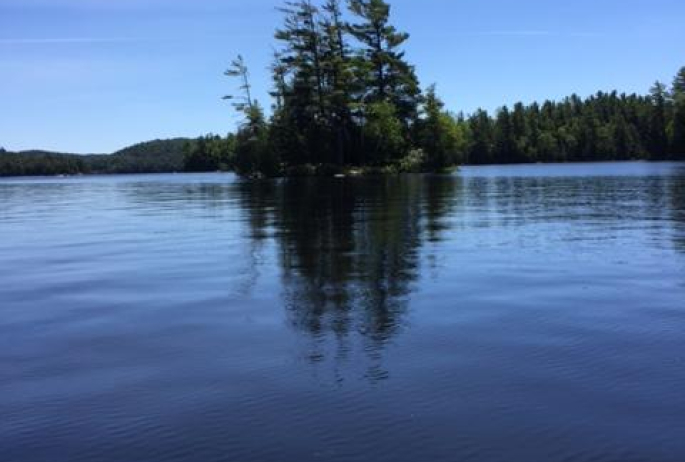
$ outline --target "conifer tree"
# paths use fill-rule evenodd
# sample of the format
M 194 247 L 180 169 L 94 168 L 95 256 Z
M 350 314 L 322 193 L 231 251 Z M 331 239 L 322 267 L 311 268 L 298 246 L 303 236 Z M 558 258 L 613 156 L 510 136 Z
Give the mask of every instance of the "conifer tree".
M 418 145 L 423 149 L 425 157 L 425 165 L 432 170 L 438 170 L 454 166 L 461 160 L 466 141 L 464 132 L 455 119 L 444 110 L 444 102 L 436 95 L 436 88 L 434 84 L 427 89 L 423 105 L 423 118 L 418 122 L 417 139 Z
M 652 159 L 663 159 L 668 151 L 667 124 L 666 106 L 667 102 L 667 93 L 665 85 L 657 81 L 650 91 L 651 95 L 652 105 L 650 116 L 649 129 L 649 145 L 650 155 Z
M 389 23 L 391 6 L 382 0 L 350 0 L 350 8 L 358 22 L 350 26 L 351 33 L 362 45 L 358 58 L 359 72 L 364 83 L 362 99 L 367 103 L 390 101 L 396 108 L 398 116 L 406 128 L 416 119 L 420 93 L 419 85 L 413 67 L 406 62 L 401 47 L 409 37 L 408 33 L 399 32 Z
M 672 95 L 674 107 L 673 111 L 672 130 L 671 153 L 679 160 L 685 160 L 685 67 L 682 67 L 674 80 L 672 91 Z
M 268 129 L 263 110 L 257 101 L 252 98 L 249 70 L 242 56 L 239 55 L 231 64 L 230 68 L 225 72 L 226 76 L 240 79 L 239 95 L 226 95 L 224 99 L 234 101 L 233 107 L 244 115 L 244 120 L 235 138 L 235 152 L 234 167 L 239 174 L 246 176 L 263 175 L 272 176 L 278 174 L 281 164 L 268 144 Z

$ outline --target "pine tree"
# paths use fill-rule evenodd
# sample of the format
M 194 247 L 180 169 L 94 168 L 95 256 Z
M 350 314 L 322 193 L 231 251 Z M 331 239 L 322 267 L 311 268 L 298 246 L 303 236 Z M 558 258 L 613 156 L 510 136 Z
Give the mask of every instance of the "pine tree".
M 349 47 L 346 38 L 347 27 L 343 20 L 340 0 L 327 0 L 323 7 L 325 15 L 321 25 L 324 33 L 324 46 L 323 64 L 325 76 L 329 90 L 329 123 L 333 129 L 334 135 L 333 143 L 335 152 L 335 160 L 338 165 L 344 165 L 348 160 L 350 155 L 354 105 L 352 99 L 352 95 L 355 90 L 355 75 Z
M 395 106 L 387 101 L 380 101 L 369 104 L 366 112 L 366 122 L 363 128 L 363 133 L 366 145 L 366 162 L 371 165 L 381 166 L 386 165 L 405 156 L 408 150 L 403 133 L 403 128 L 400 120 L 397 115 Z
M 266 122 L 262 108 L 258 103 L 254 103 L 247 114 L 246 123 L 237 131 L 235 146 L 235 171 L 242 176 L 277 176 L 281 171 L 280 159 L 278 157 L 278 152 L 269 146 L 269 128 Z
M 679 71 L 675 78 L 673 83 L 672 94 L 676 97 L 681 96 L 685 96 L 685 67 L 682 67 Z
M 268 129 L 263 110 L 257 101 L 253 100 L 251 93 L 251 84 L 249 78 L 249 70 L 241 55 L 231 63 L 231 67 L 224 74 L 230 77 L 239 78 L 241 83 L 239 88 L 242 94 L 225 96 L 224 99 L 235 101 L 232 106 L 244 115 L 244 120 L 235 138 L 235 154 L 234 165 L 236 172 L 245 176 L 262 175 L 272 176 L 278 174 L 280 167 L 280 161 L 275 157 L 275 152 L 268 144 Z
M 467 155 L 468 162 L 474 164 L 489 164 L 494 162 L 493 154 L 494 140 L 492 119 L 486 111 L 479 109 L 475 114 L 470 117 L 468 123 L 471 135 L 471 142 L 469 151 Z
M 525 106 L 521 103 L 516 103 L 512 115 L 512 126 L 513 136 L 515 141 L 512 155 L 514 162 L 527 162 L 531 157 L 529 153 L 531 149 L 530 144 L 530 132 L 527 120 Z
M 649 141 L 650 157 L 653 159 L 664 159 L 668 151 L 667 124 L 666 108 L 667 96 L 666 86 L 662 83 L 656 82 L 650 91 L 652 104 L 650 116 L 649 129 Z
M 229 77 L 233 78 L 237 78 L 240 80 L 239 95 L 230 95 L 224 96 L 225 100 L 233 100 L 233 107 L 238 111 L 248 115 L 254 106 L 254 102 L 252 98 L 249 70 L 241 54 L 238 57 L 232 61 L 229 69 L 224 74 Z
M 510 112 L 508 108 L 505 106 L 498 111 L 498 112 L 495 124 L 495 157 L 498 162 L 505 163 L 513 163 L 517 161 L 516 152 L 516 142 L 514 136 L 513 127 Z
M 417 118 L 420 89 L 413 67 L 406 62 L 401 47 L 409 37 L 409 34 L 397 31 L 395 27 L 389 24 L 391 7 L 384 0 L 350 0 L 350 9 L 360 22 L 350 26 L 351 33 L 363 46 L 357 59 L 358 71 L 364 83 L 362 98 L 363 103 L 371 103 L 388 100 L 397 108 L 397 115 L 407 128 Z
M 685 97 L 681 97 L 675 101 L 673 117 L 673 122 L 671 148 L 671 152 L 677 160 L 685 160 Z
M 677 160 L 685 160 L 685 66 L 679 72 L 674 80 L 672 91 L 673 102 L 674 106 L 672 122 L 672 129 L 671 152 Z
M 444 103 L 437 97 L 435 84 L 427 89 L 423 104 L 423 117 L 418 123 L 417 137 L 418 145 L 423 149 L 425 157 L 425 165 L 432 170 L 439 170 L 456 165 L 461 160 L 466 142 L 465 135 L 453 117 L 444 110 Z
M 292 129 L 301 136 L 306 145 L 302 151 L 290 153 L 284 161 L 288 164 L 319 163 L 330 153 L 327 112 L 327 100 L 323 62 L 323 36 L 320 25 L 319 9 L 308 0 L 289 2 L 280 10 L 284 15 L 284 26 L 276 31 L 275 38 L 283 45 L 276 56 L 278 60 L 272 67 L 280 73 L 276 78 L 280 80 L 277 90 L 282 99 L 282 110 L 286 115 L 280 119 L 292 124 Z

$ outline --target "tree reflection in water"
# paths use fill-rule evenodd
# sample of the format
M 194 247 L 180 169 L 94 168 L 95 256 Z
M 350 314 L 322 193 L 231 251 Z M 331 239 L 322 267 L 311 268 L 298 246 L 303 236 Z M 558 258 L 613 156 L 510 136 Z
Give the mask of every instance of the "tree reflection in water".
M 322 362 L 331 356 L 344 361 L 357 344 L 371 361 L 366 375 L 373 380 L 381 380 L 388 375 L 382 366 L 381 356 L 387 344 L 400 333 L 407 322 L 408 305 L 421 263 L 419 249 L 428 241 L 438 241 L 446 227 L 443 222 L 456 202 L 455 197 L 462 181 L 456 176 L 402 176 L 383 178 L 337 179 L 291 179 L 278 182 L 247 182 L 239 184 L 242 209 L 247 211 L 251 237 L 255 241 L 266 240 L 273 234 L 282 273 L 283 298 L 289 324 L 310 339 L 311 348 L 307 356 L 312 362 Z

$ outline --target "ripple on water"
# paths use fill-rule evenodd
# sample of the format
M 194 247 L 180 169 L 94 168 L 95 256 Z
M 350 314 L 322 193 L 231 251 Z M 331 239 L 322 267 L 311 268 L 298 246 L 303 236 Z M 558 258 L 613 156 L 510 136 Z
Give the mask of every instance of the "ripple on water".
M 684 460 L 685 362 L 685 168 L 680 164 L 627 163 L 548 166 L 466 167 L 458 175 L 329 180 L 319 179 L 242 182 L 229 175 L 160 175 L 0 180 L 0 447 L 7 462 L 160 460 L 171 461 L 451 461 L 678 462 Z

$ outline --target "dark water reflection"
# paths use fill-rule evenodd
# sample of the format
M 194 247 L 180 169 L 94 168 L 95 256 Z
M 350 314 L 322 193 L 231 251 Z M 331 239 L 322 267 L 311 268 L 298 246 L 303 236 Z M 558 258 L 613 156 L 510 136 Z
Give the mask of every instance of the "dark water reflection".
M 360 461 L 685 461 L 685 210 L 685 169 L 682 164 L 611 164 L 466 168 L 455 176 L 410 176 L 391 178 L 241 182 L 228 175 L 177 175 L 1 180 L 0 185 L 0 461 L 289 461 L 293 460 Z
M 345 357 L 354 337 L 363 337 L 364 349 L 375 359 L 367 377 L 374 380 L 387 378 L 388 374 L 379 360 L 383 345 L 390 341 L 404 326 L 410 296 L 420 272 L 419 252 L 425 240 L 438 241 L 445 226 L 442 222 L 453 207 L 461 184 L 460 177 L 442 176 L 427 178 L 410 177 L 366 180 L 291 180 L 278 183 L 243 183 L 239 185 L 241 208 L 248 211 L 251 236 L 256 241 L 273 237 L 278 248 L 278 261 L 282 271 L 283 299 L 289 323 L 296 330 L 313 338 L 309 358 L 315 362 L 324 360 L 328 353 L 340 359 Z M 329 337 L 335 339 L 333 352 L 327 352 Z

